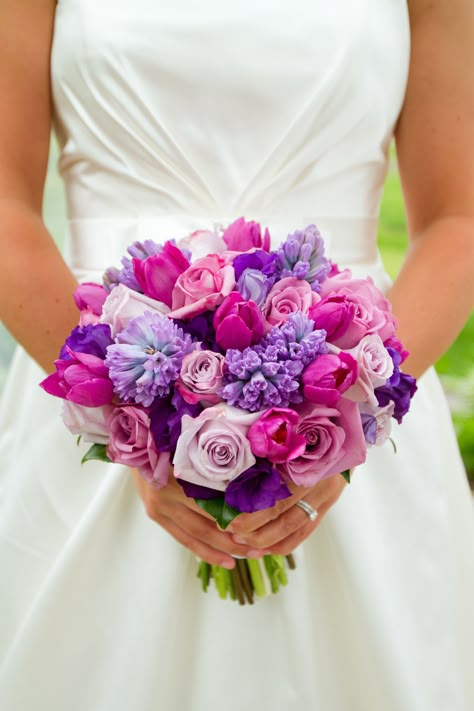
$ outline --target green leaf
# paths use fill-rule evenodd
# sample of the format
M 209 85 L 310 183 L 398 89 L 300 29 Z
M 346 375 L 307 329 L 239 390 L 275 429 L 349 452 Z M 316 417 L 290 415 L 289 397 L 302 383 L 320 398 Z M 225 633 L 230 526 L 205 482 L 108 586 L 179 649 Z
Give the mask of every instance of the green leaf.
M 221 529 L 225 529 L 240 512 L 229 506 L 225 503 L 224 496 L 211 499 L 195 499 L 196 503 L 205 511 L 211 515 L 217 522 Z
M 341 473 L 341 474 L 348 484 L 350 484 L 350 471 L 349 469 L 342 472 Z
M 83 457 L 81 461 L 81 465 L 90 460 L 97 460 L 110 463 L 111 461 L 108 457 L 106 453 L 106 445 L 102 444 L 94 443 L 90 448 Z

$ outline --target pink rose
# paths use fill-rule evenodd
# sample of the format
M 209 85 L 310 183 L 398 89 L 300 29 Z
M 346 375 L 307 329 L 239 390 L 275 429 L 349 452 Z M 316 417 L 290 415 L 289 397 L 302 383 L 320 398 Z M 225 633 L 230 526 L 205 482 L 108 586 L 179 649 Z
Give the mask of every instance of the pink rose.
M 210 403 L 215 404 L 221 400 L 217 393 L 222 385 L 224 356 L 207 350 L 196 350 L 186 355 L 183 359 L 179 379 L 177 382 L 177 386 L 182 396 L 186 402 L 193 404 L 204 401 Z
M 218 254 L 227 249 L 226 244 L 221 236 L 216 232 L 205 230 L 198 230 L 193 232 L 179 241 L 178 245 L 180 249 L 188 249 L 191 253 L 194 261 L 210 254 Z
M 387 379 L 393 374 L 393 362 L 379 335 L 370 335 L 364 337 L 356 348 L 348 352 L 356 359 L 358 366 L 358 376 L 356 382 L 345 392 L 345 397 L 356 402 L 366 402 L 377 407 L 378 402 L 374 393 L 374 389 L 386 384 Z
M 171 297 L 173 288 L 178 278 L 189 266 L 189 262 L 180 250 L 170 242 L 166 242 L 161 252 L 143 259 L 133 258 L 133 268 L 135 276 L 141 288 L 145 295 L 151 298 L 164 303 L 171 308 Z
M 79 285 L 74 293 L 73 297 L 77 307 L 80 311 L 80 316 L 79 325 L 82 326 L 98 323 L 103 304 L 107 296 L 107 292 L 104 287 L 96 283 L 86 282 Z
M 274 463 L 282 463 L 300 456 L 304 453 L 306 446 L 306 440 L 304 436 L 297 433 L 297 427 L 299 420 L 299 416 L 294 410 L 274 407 L 268 410 L 249 428 L 247 436 L 253 453 L 257 456 L 268 460 Z
M 245 301 L 238 292 L 231 292 L 223 301 L 214 314 L 213 324 L 216 332 L 216 343 L 225 351 L 232 348 L 243 350 L 248 346 L 257 344 L 263 336 L 266 324 L 259 308 L 253 301 Z
M 178 277 L 172 293 L 172 312 L 168 314 L 171 318 L 184 319 L 190 318 L 208 310 L 214 310 L 232 290 L 235 285 L 235 275 L 233 267 L 222 260 L 219 255 L 213 254 L 196 261 Z
M 112 338 L 125 329 L 133 318 L 143 315 L 147 311 L 154 312 L 166 315 L 170 310 L 168 306 L 162 302 L 150 298 L 133 290 L 122 284 L 117 285 L 119 286 L 114 287 L 108 296 L 103 306 L 101 322 L 111 325 Z
M 284 476 L 298 485 L 309 487 L 314 486 L 319 480 L 342 472 L 363 463 L 366 457 L 366 446 L 359 409 L 356 403 L 340 398 L 336 407 L 307 403 L 296 407 L 300 420 L 297 431 L 306 438 L 306 450 L 302 455 L 283 464 L 280 468 Z
M 344 335 L 340 336 L 334 344 L 341 348 L 347 349 L 356 346 L 364 335 L 378 334 L 383 342 L 395 334 L 396 320 L 392 313 L 390 304 L 384 295 L 375 285 L 371 277 L 364 279 L 354 279 L 347 269 L 335 276 L 327 279 L 322 283 L 321 298 L 337 295 L 345 297 L 346 302 L 352 302 L 355 307 L 355 317 Z
M 304 397 L 311 402 L 333 406 L 337 403 L 343 393 L 349 389 L 357 380 L 358 370 L 357 361 L 350 355 L 342 351 L 337 354 L 324 354 L 319 356 L 307 366 L 302 375 Z
M 112 405 L 105 405 L 101 407 L 87 407 L 64 399 L 62 411 L 62 418 L 64 423 L 70 432 L 75 435 L 81 435 L 83 441 L 102 444 L 107 444 L 109 437 L 109 431 L 106 424 L 106 420 L 114 409 Z
M 257 248 L 262 249 L 268 252 L 270 248 L 270 235 L 267 227 L 262 240 L 261 232 L 261 228 L 258 223 L 251 221 L 247 221 L 242 217 L 236 220 L 227 227 L 223 234 L 223 239 L 226 244 L 228 249 L 232 251 L 245 252 L 253 248 Z
M 315 292 L 313 292 L 308 282 L 292 277 L 286 277 L 275 283 L 267 296 L 263 310 L 266 320 L 270 326 L 279 326 L 288 320 L 289 314 L 299 311 L 307 315 L 311 307 L 315 305 L 320 299 L 319 295 Z
M 138 469 L 142 477 L 147 481 L 160 488 L 166 484 L 168 480 L 170 465 L 170 457 L 169 452 L 158 452 L 150 430 L 150 421 L 148 413 L 145 409 L 133 406 L 121 406 L 113 409 L 107 418 L 107 426 L 110 432 L 110 437 L 107 447 L 107 456 L 114 462 Z
M 55 360 L 56 372 L 50 375 L 39 384 L 49 394 L 89 407 L 98 407 L 111 403 L 113 396 L 113 385 L 108 376 L 108 370 L 101 358 L 85 353 L 75 352 L 66 346 L 66 350 L 70 358 Z
M 247 437 L 249 428 L 261 413 L 250 413 L 222 403 L 203 410 L 198 417 L 194 418 L 183 414 L 181 435 L 178 440 L 173 463 L 176 477 L 195 484 L 224 492 L 228 484 L 256 462 Z

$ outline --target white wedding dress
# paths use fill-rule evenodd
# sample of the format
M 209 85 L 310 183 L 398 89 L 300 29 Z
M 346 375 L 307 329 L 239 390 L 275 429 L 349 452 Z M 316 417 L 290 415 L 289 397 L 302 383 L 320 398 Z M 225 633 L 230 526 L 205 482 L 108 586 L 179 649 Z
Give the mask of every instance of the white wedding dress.
M 296 553 L 298 567 L 281 593 L 244 608 L 200 591 L 194 556 L 146 516 L 127 469 L 95 463 L 79 465 L 82 450 L 60 420 L 60 403 L 37 387 L 43 375 L 23 352 L 17 352 L 0 409 L 1 512 L 0 519 L 0 708 L 4 711 L 388 711 L 468 711 L 474 709 L 474 537 L 472 505 L 443 394 L 433 371 L 423 376 L 411 410 L 401 427 L 395 426 L 396 455 L 390 444 L 374 449 L 315 533 Z M 329 238 L 331 258 L 387 286 L 376 248 L 377 217 L 392 131 L 403 100 L 409 61 L 409 23 L 405 0 L 302 0 L 176 1 L 138 0 L 62 0 L 58 1 L 52 60 L 53 98 L 70 217 L 68 259 L 80 277 L 99 278 L 104 267 L 117 263 L 127 243 L 146 237 L 162 240 L 244 216 L 269 226 L 275 245 L 291 230 L 316 222 Z

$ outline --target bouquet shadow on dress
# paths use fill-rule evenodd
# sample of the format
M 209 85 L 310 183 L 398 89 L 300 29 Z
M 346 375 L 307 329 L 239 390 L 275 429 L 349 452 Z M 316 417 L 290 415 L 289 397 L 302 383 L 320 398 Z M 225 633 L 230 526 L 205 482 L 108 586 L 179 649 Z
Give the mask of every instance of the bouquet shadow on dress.
M 131 244 L 120 268 L 107 268 L 102 284 L 82 283 L 73 296 L 80 312 L 79 324 L 68 336 L 55 363 L 56 371 L 40 383 L 45 391 L 64 400 L 63 419 L 69 430 L 92 444 L 82 460 L 99 459 L 135 467 L 148 483 L 163 488 L 173 475 L 187 493 L 224 528 L 238 515 L 269 508 L 290 495 L 289 483 L 309 488 L 324 478 L 343 474 L 349 480 L 349 470 L 364 462 L 368 447 L 383 444 L 389 437 L 393 418 L 400 424 L 416 388 L 415 379 L 399 370 L 407 354 L 395 333 L 396 325 L 389 302 L 369 277 L 358 280 L 325 257 L 323 239 L 314 224 L 290 234 L 277 250 L 270 250 L 270 234 L 241 217 L 221 232 L 199 231 L 160 246 L 151 240 Z M 205 591 L 212 577 L 221 597 L 229 596 L 243 604 L 287 582 L 286 566 L 294 567 L 293 558 L 269 555 L 261 560 L 238 560 L 233 572 L 201 561 L 197 571 Z

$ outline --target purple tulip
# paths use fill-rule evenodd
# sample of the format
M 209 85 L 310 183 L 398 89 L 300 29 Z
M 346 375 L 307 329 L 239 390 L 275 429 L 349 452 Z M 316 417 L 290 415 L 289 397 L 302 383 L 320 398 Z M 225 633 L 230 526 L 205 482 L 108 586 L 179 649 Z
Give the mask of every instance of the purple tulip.
M 262 313 L 254 301 L 245 301 L 238 292 L 231 292 L 224 300 L 216 311 L 214 318 L 214 327 L 216 331 L 216 342 L 223 350 L 234 349 L 243 350 L 249 346 L 257 344 L 262 338 L 264 333 L 265 323 Z
M 228 250 L 235 251 L 244 252 L 253 248 L 260 248 L 268 252 L 270 248 L 270 235 L 268 229 L 266 229 L 262 240 L 261 228 L 258 223 L 251 221 L 247 221 L 241 217 L 228 226 L 222 235 Z
M 327 334 L 326 339 L 329 343 L 342 347 L 339 341 L 346 333 L 354 318 L 356 311 L 356 306 L 354 302 L 347 299 L 344 295 L 335 294 L 326 297 L 312 307 L 309 312 L 309 316 L 314 322 L 316 328 L 325 330 Z M 361 328 L 361 336 L 363 332 Z
M 74 293 L 73 297 L 77 307 L 80 311 L 89 310 L 94 314 L 100 316 L 102 312 L 102 307 L 107 297 L 108 293 L 103 286 L 92 282 L 86 282 L 79 285 Z
M 336 404 L 343 393 L 347 390 L 357 381 L 358 369 L 357 361 L 350 355 L 342 351 L 337 354 L 324 354 L 317 357 L 304 371 L 302 377 L 304 398 L 312 402 L 332 406 Z
M 189 262 L 180 250 L 170 242 L 166 242 L 162 251 L 145 259 L 133 258 L 133 268 L 135 276 L 139 284 L 145 295 L 162 302 L 171 308 L 172 298 L 171 299 L 172 291 L 178 278 L 189 266 Z
M 69 360 L 59 359 L 55 361 L 56 372 L 50 375 L 39 384 L 49 394 L 89 407 L 98 407 L 111 403 L 113 396 L 113 385 L 108 376 L 108 370 L 101 358 L 86 353 L 74 352 L 68 347 Z
M 253 453 L 257 456 L 268 460 L 274 463 L 283 463 L 302 455 L 306 447 L 306 438 L 297 432 L 297 426 L 299 422 L 299 415 L 293 410 L 277 407 L 268 409 L 250 428 L 247 435 Z

